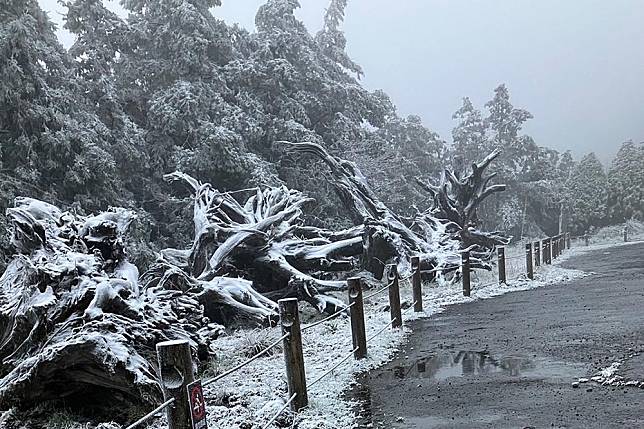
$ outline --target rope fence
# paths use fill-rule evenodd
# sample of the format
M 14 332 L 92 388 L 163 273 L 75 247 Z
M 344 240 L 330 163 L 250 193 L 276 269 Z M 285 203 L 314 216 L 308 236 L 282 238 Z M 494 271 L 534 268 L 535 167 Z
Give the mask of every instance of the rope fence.
M 170 405 L 174 403 L 175 399 L 171 398 L 163 403 L 153 410 L 135 422 L 125 428 L 128 429 L 133 429 L 148 421 L 158 413 L 163 410 Z
M 293 401 L 297 396 L 297 394 L 293 394 L 286 402 L 270 420 L 263 426 L 262 425 L 262 429 L 268 429 L 277 418 L 290 406 Z
M 250 358 L 238 365 L 221 374 L 203 382 L 201 386 L 205 387 L 215 382 L 220 380 L 237 371 L 248 365 L 262 356 L 266 354 L 275 347 L 289 337 L 290 333 L 286 333 L 274 342 Z
M 190 348 L 187 341 L 169 341 L 157 345 L 161 378 L 160 382 L 164 395 L 164 402 L 125 429 L 134 429 L 150 420 L 163 410 L 167 410 L 169 429 L 195 427 L 194 412 L 197 406 L 191 402 L 195 396 L 192 388 L 196 386 L 204 404 L 203 415 L 205 420 L 205 405 L 202 388 L 211 385 L 244 368 L 282 344 L 288 385 L 288 399 L 261 428 L 268 429 L 288 407 L 294 414 L 308 406 L 308 390 L 343 365 L 353 356 L 357 360 L 367 357 L 367 345 L 389 329 L 398 329 L 402 327 L 405 315 L 411 311 L 422 312 L 422 274 L 460 271 L 463 287 L 463 296 L 469 296 L 471 289 L 470 273 L 472 269 L 469 251 L 463 251 L 461 263 L 455 267 L 421 270 L 419 256 L 411 257 L 411 271 L 404 277 L 399 276 L 396 264 L 387 265 L 387 285 L 363 296 L 362 278 L 355 277 L 347 279 L 348 293 L 348 305 L 317 321 L 306 325 L 300 326 L 298 302 L 296 298 L 278 300 L 282 335 L 256 354 L 222 373 L 203 381 L 194 381 Z M 352 348 L 326 370 L 307 385 L 302 346 L 302 333 L 335 319 L 343 314 L 348 314 L 351 322 Z M 525 273 L 529 279 L 533 279 L 536 268 L 550 264 L 571 246 L 571 239 L 585 238 L 588 243 L 587 236 L 571 237 L 568 233 L 525 244 L 525 255 L 506 256 L 506 248 L 498 247 L 498 282 L 476 284 L 477 289 L 507 282 L 507 261 L 525 260 Z M 366 335 L 366 321 L 364 313 L 364 302 L 383 293 L 388 290 L 390 320 L 368 337 Z M 405 282 L 411 285 L 413 301 L 406 309 L 402 310 L 400 300 L 400 282 Z M 176 371 L 181 374 L 181 385 L 177 386 Z M 166 373 L 174 374 L 172 380 L 163 380 Z M 624 233 L 625 242 L 628 236 Z

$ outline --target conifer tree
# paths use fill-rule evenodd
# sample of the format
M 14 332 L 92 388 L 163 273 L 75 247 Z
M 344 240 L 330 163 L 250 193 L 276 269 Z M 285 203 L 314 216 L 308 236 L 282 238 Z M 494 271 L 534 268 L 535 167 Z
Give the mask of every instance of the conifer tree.
M 621 147 L 612 163 L 608 173 L 608 208 L 611 221 L 615 223 L 620 223 L 626 220 L 633 219 L 644 220 L 644 143 L 637 144 L 631 141 L 626 141 Z
M 53 25 L 34 0 L 14 0 L 4 3 L 0 19 L 0 161 L 5 172 L 7 186 L 22 190 L 29 189 L 29 194 L 54 201 L 77 202 L 86 209 L 92 209 L 113 202 L 120 192 L 114 160 L 106 144 L 110 130 L 93 113 L 73 72 L 72 60 L 56 39 Z M 1 205 L 6 206 L 6 194 Z
M 603 166 L 594 153 L 590 153 L 582 158 L 572 171 L 567 187 L 569 192 L 571 208 L 571 225 L 573 233 L 578 234 L 587 232 L 591 227 L 595 228 L 605 225 L 607 213 L 607 177 Z
M 490 147 L 487 136 L 488 129 L 488 125 L 482 116 L 481 112 L 475 108 L 468 97 L 464 97 L 462 106 L 453 114 L 452 118 L 459 121 L 456 126 L 452 131 L 452 136 L 454 144 L 454 162 L 456 170 L 462 170 L 486 156 Z

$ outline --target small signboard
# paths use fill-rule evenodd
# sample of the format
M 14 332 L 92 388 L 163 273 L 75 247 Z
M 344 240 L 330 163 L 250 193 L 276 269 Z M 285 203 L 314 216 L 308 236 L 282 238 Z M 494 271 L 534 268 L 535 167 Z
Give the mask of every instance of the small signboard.
M 187 390 L 189 403 L 191 414 L 192 429 L 207 429 L 206 413 L 206 409 L 201 382 L 201 380 L 197 380 L 187 385 Z

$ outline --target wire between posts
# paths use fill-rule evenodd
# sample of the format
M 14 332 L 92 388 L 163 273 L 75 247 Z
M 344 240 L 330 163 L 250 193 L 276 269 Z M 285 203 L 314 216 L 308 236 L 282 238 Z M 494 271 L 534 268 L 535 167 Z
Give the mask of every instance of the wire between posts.
M 350 353 L 345 356 L 333 366 L 319 377 L 312 382 L 308 384 L 308 388 L 313 386 L 320 381 L 347 360 L 357 351 L 359 347 L 355 347 Z
M 224 378 L 251 363 L 269 351 L 276 346 L 286 338 L 290 335 L 290 333 L 286 333 L 277 340 L 263 350 L 253 356 L 247 360 L 229 370 L 202 383 L 203 388 L 204 387 Z
M 495 285 L 499 284 L 497 283 L 499 282 L 489 282 L 491 283 L 487 283 L 480 285 L 474 284 L 472 288 L 473 290 L 476 289 L 480 289 Z
M 412 278 L 415 272 L 413 270 L 412 273 L 408 275 L 409 276 L 402 278 L 404 277 L 400 277 L 399 280 L 400 281 L 407 281 Z
M 310 324 L 301 327 L 301 331 L 303 332 L 314 327 L 319 325 L 327 321 L 331 320 L 335 318 L 339 315 L 345 312 L 353 306 L 355 305 L 355 302 L 352 303 L 346 307 L 336 312 L 325 318 Z
M 363 296 L 363 300 L 371 298 L 383 292 L 389 288 L 389 284 L 386 285 L 386 286 L 370 294 Z
M 379 335 L 392 325 L 392 324 L 399 318 L 395 317 L 393 319 L 386 324 L 378 331 L 367 339 L 367 341 L 368 343 Z
M 175 398 L 171 398 L 160 405 L 152 411 L 145 415 L 135 422 L 125 428 L 126 429 L 132 429 L 137 427 L 153 417 L 155 415 L 166 407 L 172 404 L 175 400 Z
M 371 336 L 367 338 L 367 342 L 369 342 L 375 338 L 383 332 L 388 328 L 396 321 L 398 320 L 398 317 L 394 317 L 394 318 L 384 325 L 381 329 Z M 401 314 L 405 314 L 410 311 L 417 302 L 418 301 L 414 301 L 408 308 L 404 310 Z
M 415 302 L 411 303 L 409 307 L 403 311 L 402 312 L 401 314 L 405 314 L 409 312 L 415 305 L 419 301 L 413 301 Z
M 262 425 L 262 429 L 267 429 L 279 416 L 290 404 L 293 401 L 297 395 L 297 393 L 294 393 L 288 400 L 279 410 L 263 427 Z

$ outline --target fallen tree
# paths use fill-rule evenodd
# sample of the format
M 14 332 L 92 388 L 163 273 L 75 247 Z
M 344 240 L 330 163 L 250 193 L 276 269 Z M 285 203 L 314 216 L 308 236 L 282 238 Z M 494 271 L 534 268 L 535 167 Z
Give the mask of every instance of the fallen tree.
M 403 276 L 410 272 L 409 257 L 421 256 L 421 266 L 430 278 L 459 272 L 461 250 L 474 250 L 473 268 L 489 268 L 490 247 L 508 242 L 499 235 L 476 230 L 476 208 L 486 197 L 502 190 L 502 185 L 488 186 L 493 176 L 482 176 L 495 154 L 474 165 L 471 173 L 462 177 L 446 171 L 446 180 L 438 187 L 426 185 L 434 201 L 433 207 L 409 220 L 396 215 L 377 197 L 356 165 L 329 154 L 323 147 L 312 143 L 288 143 L 295 152 L 317 155 L 330 169 L 329 177 L 356 225 L 340 232 L 304 225 L 302 208 L 311 200 L 298 191 L 281 186 L 250 190 L 246 198 L 234 198 L 241 192 L 222 192 L 181 172 L 166 175 L 167 181 L 186 184 L 193 196 L 194 239 L 189 249 L 166 249 L 161 251 L 157 262 L 139 278 L 138 269 L 128 261 L 124 242 L 134 215 L 131 211 L 116 208 L 88 217 L 62 211 L 51 204 L 28 198 L 16 198 L 15 206 L 6 211 L 12 227 L 13 259 L 0 279 L 0 409 L 50 400 L 64 400 L 86 410 L 113 410 L 115 404 L 156 404 L 161 397 L 155 365 L 155 344 L 172 339 L 188 339 L 196 357 L 202 361 L 212 355 L 211 343 L 230 325 L 238 321 L 269 324 L 277 317 L 277 299 L 293 296 L 310 303 L 320 311 L 332 312 L 345 305 L 330 293 L 344 289 L 346 277 L 360 273 L 368 282 L 371 278 L 364 268 L 381 278 L 385 263 L 396 263 Z M 101 402 L 107 394 L 111 399 L 109 404 Z
M 187 184 L 194 198 L 193 220 L 195 227 L 193 245 L 188 250 L 167 249 L 161 252 L 164 258 L 144 276 L 146 284 L 156 284 L 180 275 L 190 284 L 201 284 L 223 276 L 230 283 L 229 288 L 239 295 L 253 297 L 252 302 L 239 303 L 222 302 L 221 315 L 224 322 L 237 317 L 239 312 L 256 312 L 259 317 L 274 314 L 276 299 L 294 297 L 308 302 L 321 311 L 333 312 L 344 303 L 326 293 L 345 289 L 347 273 L 359 271 L 357 259 L 362 253 L 362 227 L 336 232 L 303 225 L 302 206 L 312 201 L 300 192 L 283 186 L 255 190 L 242 202 L 238 202 L 231 193 L 220 192 L 207 183 L 203 184 L 186 174 L 175 172 L 164 177 L 171 182 L 178 181 Z M 231 276 L 240 277 L 234 281 Z
M 206 315 L 198 294 L 187 294 L 182 290 L 163 286 L 139 288 L 137 268 L 128 262 L 123 244 L 125 235 L 134 216 L 132 212 L 122 209 L 113 209 L 95 216 L 83 217 L 64 212 L 47 203 L 29 198 L 16 198 L 15 207 L 6 210 L 12 226 L 13 259 L 0 279 L 0 409 L 18 405 L 23 406 L 48 400 L 63 401 L 83 409 L 114 414 L 114 404 L 155 404 L 161 397 L 154 365 L 156 342 L 173 339 L 187 339 L 197 355 L 204 359 L 208 356 L 210 343 L 223 331 L 222 326 L 212 322 Z
M 356 164 L 333 155 L 320 145 L 312 142 L 280 142 L 293 152 L 312 155 L 323 161 L 329 168 L 328 180 L 335 187 L 337 194 L 350 214 L 355 225 L 363 227 L 363 265 L 378 279 L 382 278 L 385 264 L 398 264 L 398 271 L 404 275 L 410 272 L 410 256 L 420 256 L 422 269 L 431 280 L 437 275 L 444 275 L 456 272 L 460 268 L 462 251 L 472 251 L 471 268 L 491 269 L 489 262 L 491 251 L 496 244 L 507 244 L 508 240 L 497 233 L 482 232 L 473 227 L 478 205 L 486 198 L 505 189 L 504 185 L 488 186 L 494 175 L 483 177 L 483 172 L 499 154 L 494 152 L 479 164 L 474 164 L 472 173 L 461 179 L 448 169 L 445 174 L 450 183 L 436 188 L 423 184 L 425 188 L 431 190 L 434 204 L 430 209 L 418 214 L 408 222 L 389 209 L 371 188 L 367 180 Z

